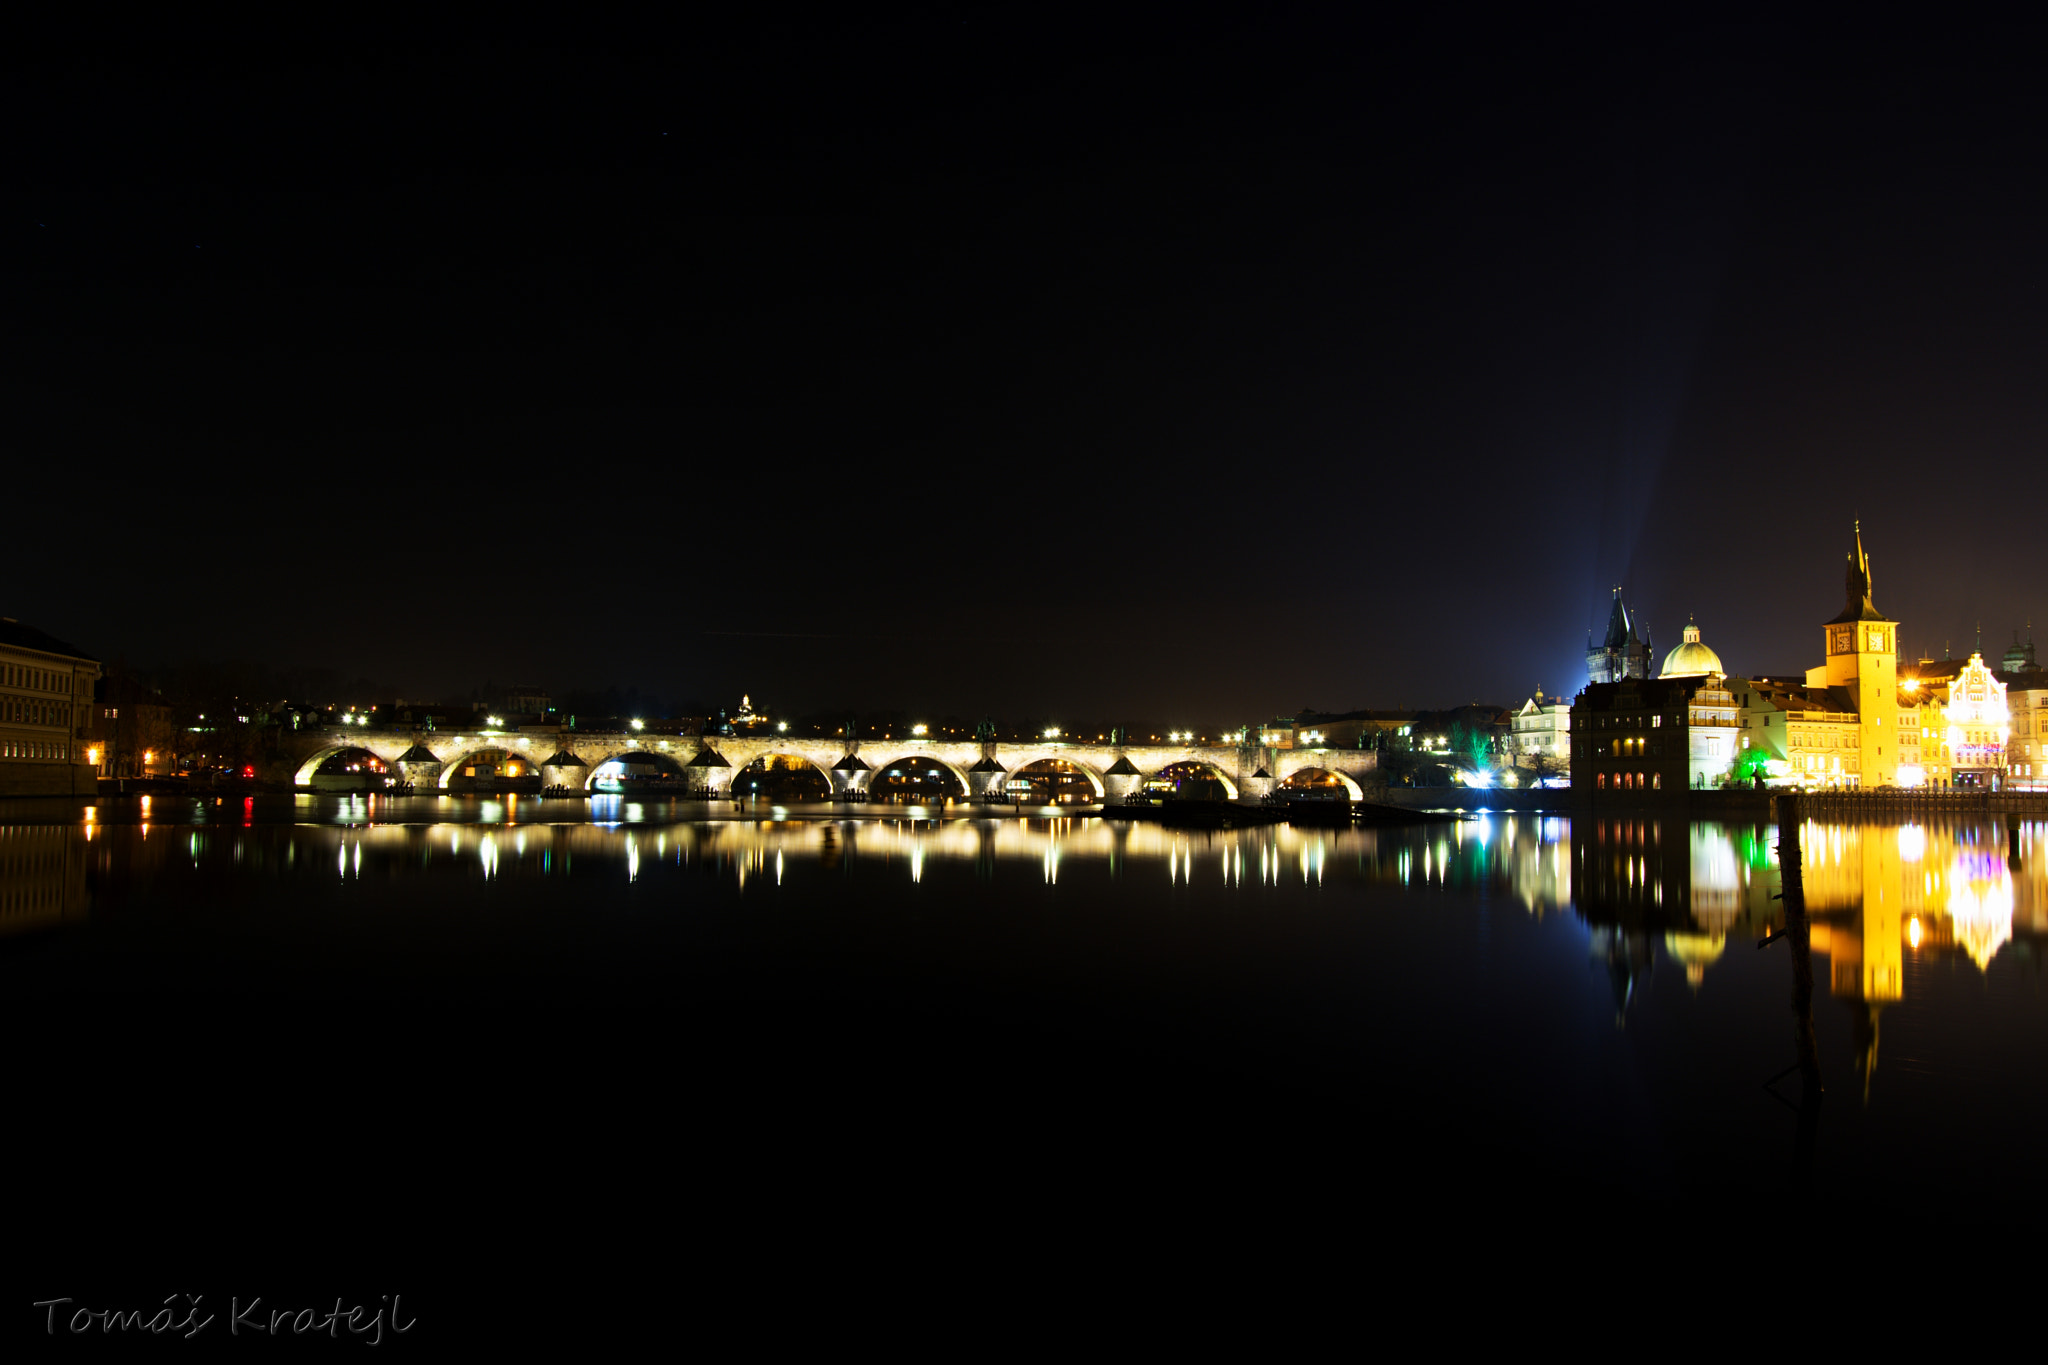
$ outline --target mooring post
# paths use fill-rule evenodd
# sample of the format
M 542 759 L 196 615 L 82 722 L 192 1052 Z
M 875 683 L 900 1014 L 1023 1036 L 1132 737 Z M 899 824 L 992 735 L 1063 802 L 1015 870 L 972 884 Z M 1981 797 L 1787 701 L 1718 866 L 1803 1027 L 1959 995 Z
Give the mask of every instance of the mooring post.
M 1793 1158 L 1792 1178 L 1795 1189 L 1805 1192 L 1811 1189 L 1819 1110 L 1824 1093 L 1819 1065 L 1813 1011 L 1813 977 L 1810 944 L 1810 928 L 1804 905 L 1800 832 L 1801 802 L 1798 792 L 1780 792 L 1777 801 L 1782 898 L 1786 919 L 1784 937 L 1790 939 L 1793 979 L 1791 1005 L 1794 1018 L 1795 1068 L 1800 1073 L 1802 1085 Z
M 1778 796 L 1779 846 L 1782 896 L 1793 963 L 1792 1009 L 1795 1017 L 1795 1045 L 1802 1082 L 1809 1094 L 1818 1095 L 1822 1090 L 1812 1009 L 1813 983 L 1809 926 L 1803 901 L 1803 874 L 1800 841 L 1801 800 L 1798 793 L 1787 791 Z

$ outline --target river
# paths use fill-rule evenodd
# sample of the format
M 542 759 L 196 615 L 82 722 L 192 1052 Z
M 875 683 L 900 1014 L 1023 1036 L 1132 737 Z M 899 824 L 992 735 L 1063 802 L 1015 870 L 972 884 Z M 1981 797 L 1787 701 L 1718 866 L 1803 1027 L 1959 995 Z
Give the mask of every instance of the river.
M 1087 816 L 893 808 L 738 809 L 677 801 L 212 796 L 9 807 L 0 830 L 0 980 L 47 1169 L 110 1200 L 141 1197 L 172 1161 L 197 1188 L 286 1188 L 319 1171 L 403 1210 L 439 1209 L 465 1229 L 565 1198 L 626 1200 L 738 1236 L 835 1208 L 1024 1207 L 1107 1196 L 1170 1219 L 1219 1201 L 1277 1198 L 1374 1211 L 1645 1205 L 1712 1221 L 1737 1198 L 1862 1207 L 1912 1173 L 1919 1216 L 1975 1219 L 2048 1119 L 2037 1078 L 2048 1065 L 2046 826 L 1968 819 L 1897 825 L 1806 824 L 1801 836 L 1823 1101 L 1803 1111 L 1782 910 L 1776 829 L 1520 815 L 1378 829 L 1184 832 Z

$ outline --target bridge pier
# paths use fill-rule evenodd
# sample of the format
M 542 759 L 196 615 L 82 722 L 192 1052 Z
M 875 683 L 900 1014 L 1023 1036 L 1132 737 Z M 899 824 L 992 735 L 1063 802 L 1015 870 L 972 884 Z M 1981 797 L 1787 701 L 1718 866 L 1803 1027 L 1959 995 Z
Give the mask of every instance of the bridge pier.
M 1103 772 L 1104 796 L 1110 799 L 1124 798 L 1140 789 L 1144 777 L 1125 754 L 1119 754 L 1117 761 Z
M 1000 797 L 1007 774 L 1003 766 L 985 749 L 983 756 L 967 773 L 970 798 L 981 798 L 993 794 Z
M 540 766 L 544 786 L 582 790 L 586 788 L 591 774 L 590 766 L 572 751 L 565 748 L 559 750 Z
M 732 764 L 707 743 L 702 745 L 697 753 L 685 767 L 686 780 L 691 788 L 708 796 L 717 796 L 729 793 L 734 775 Z
M 848 752 L 829 772 L 834 799 L 844 799 L 851 795 L 866 792 L 873 770 L 855 753 Z

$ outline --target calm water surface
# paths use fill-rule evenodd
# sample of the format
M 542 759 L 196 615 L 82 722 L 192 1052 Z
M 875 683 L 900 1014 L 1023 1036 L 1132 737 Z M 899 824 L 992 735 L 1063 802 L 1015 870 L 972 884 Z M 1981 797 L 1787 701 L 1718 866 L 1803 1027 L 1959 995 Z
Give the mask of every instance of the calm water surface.
M 1794 1062 L 1790 948 L 1756 945 L 1783 923 L 1775 829 L 1513 816 L 1391 829 L 1180 832 L 1090 818 L 913 810 L 747 809 L 677 802 L 262 797 L 11 807 L 0 830 L 0 988 L 18 1038 L 38 1038 L 40 1122 L 63 1173 L 112 1190 L 142 1188 L 155 1150 L 228 1180 L 256 1165 L 287 1183 L 310 1162 L 380 1182 L 421 1219 L 605 1187 L 618 1199 L 804 1218 L 849 1197 L 924 1210 L 1105 1192 L 1161 1207 L 1310 1196 L 1320 1207 L 1505 1209 L 1527 1201 L 1648 1200 L 1710 1220 L 1733 1199 L 1799 1197 L 1857 1205 L 1910 1169 L 1946 1171 L 1913 1194 L 1919 1213 L 1976 1217 L 2010 1159 L 2043 1132 L 2048 1003 L 2041 967 L 2048 903 L 2042 825 L 1966 820 L 1900 825 L 1807 824 L 1802 835 L 1824 1097 L 1802 1128 Z

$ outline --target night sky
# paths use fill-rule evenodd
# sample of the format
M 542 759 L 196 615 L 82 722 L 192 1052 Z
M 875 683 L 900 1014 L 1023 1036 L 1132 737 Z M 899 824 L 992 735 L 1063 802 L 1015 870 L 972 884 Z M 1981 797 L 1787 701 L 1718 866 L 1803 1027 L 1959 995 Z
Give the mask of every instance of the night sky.
M 1471 9 L 1429 28 L 1247 8 L 1229 22 L 1178 16 L 1119 27 L 1047 11 L 577 33 L 345 34 L 273 51 L 136 37 L 131 47 L 10 44 L 4 63 L 4 613 L 138 666 L 225 656 L 364 674 L 421 697 L 516 681 L 781 705 L 1229 721 L 1296 709 L 1501 702 L 1582 685 L 1584 638 L 1621 582 L 1662 651 L 1693 614 L 1732 671 L 1793 673 L 1821 661 L 1820 623 L 1837 611 L 1852 517 L 1862 518 L 1876 595 L 1915 655 L 2048 623 L 2037 524 L 2048 490 L 2048 117 L 2026 34 L 1792 22 L 1632 29 L 1586 12 L 1509 21 Z

